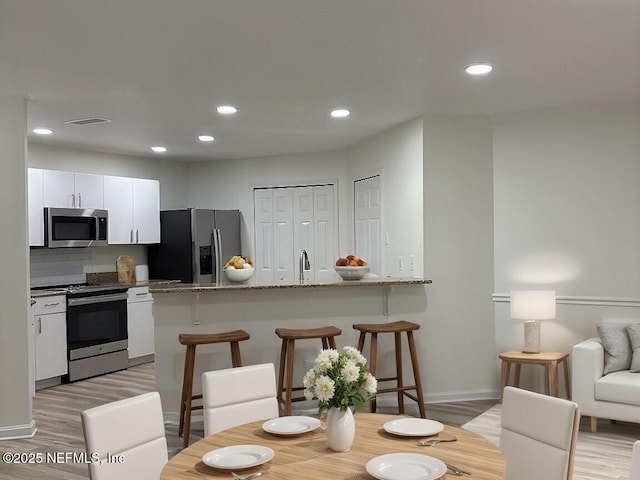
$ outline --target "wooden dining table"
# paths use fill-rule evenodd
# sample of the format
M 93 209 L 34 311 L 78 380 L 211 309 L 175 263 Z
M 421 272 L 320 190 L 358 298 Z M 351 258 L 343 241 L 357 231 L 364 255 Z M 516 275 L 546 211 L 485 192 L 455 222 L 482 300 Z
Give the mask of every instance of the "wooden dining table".
M 356 412 L 355 417 L 355 438 L 350 450 L 346 452 L 334 452 L 327 447 L 326 434 L 322 428 L 297 435 L 275 435 L 262 430 L 263 421 L 249 423 L 214 434 L 192 444 L 171 458 L 162 471 L 160 480 L 231 478 L 231 471 L 208 466 L 201 460 L 204 455 L 216 449 L 236 445 L 259 445 L 271 448 L 275 453 L 272 459 L 263 464 L 235 471 L 243 476 L 262 471 L 268 472 L 267 480 L 287 479 L 320 480 L 334 479 L 353 480 L 368 480 L 376 478 L 367 473 L 366 464 L 377 456 L 394 453 L 411 453 L 431 456 L 470 472 L 469 480 L 504 480 L 505 462 L 501 451 L 494 443 L 473 432 L 445 424 L 443 431 L 429 438 L 456 436 L 457 440 L 429 447 L 416 445 L 421 438 L 388 434 L 383 427 L 386 422 L 401 419 L 405 416 Z M 458 478 L 450 470 L 442 478 L 447 479 Z

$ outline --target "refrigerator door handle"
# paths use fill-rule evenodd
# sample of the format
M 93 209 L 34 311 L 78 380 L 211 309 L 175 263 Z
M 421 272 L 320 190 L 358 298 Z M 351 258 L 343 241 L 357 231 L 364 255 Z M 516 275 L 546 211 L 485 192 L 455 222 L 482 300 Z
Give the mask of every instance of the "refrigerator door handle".
M 214 253 L 213 255 L 214 259 L 214 271 L 215 269 L 214 280 L 216 284 L 221 283 L 221 272 L 223 264 L 221 245 L 220 229 L 212 229 L 212 242 Z

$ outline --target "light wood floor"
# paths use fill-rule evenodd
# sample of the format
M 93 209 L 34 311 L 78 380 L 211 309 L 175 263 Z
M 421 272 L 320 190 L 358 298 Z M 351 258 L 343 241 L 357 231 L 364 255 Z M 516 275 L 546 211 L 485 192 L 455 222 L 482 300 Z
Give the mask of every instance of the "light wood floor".
M 0 441 L 0 452 L 27 453 L 84 452 L 84 442 L 80 420 L 80 414 L 83 410 L 106 403 L 155 390 L 155 374 L 153 362 L 131 368 L 127 370 L 69 384 L 57 386 L 37 391 L 34 401 L 34 418 L 38 431 L 32 439 L 8 440 Z M 0 480 L 44 479 L 51 480 L 76 480 L 89 478 L 87 465 L 75 463 L 16 465 L 5 464 L 0 459 Z M 427 414 L 429 418 L 455 425 L 460 425 L 474 418 L 494 405 L 496 401 L 477 401 L 428 405 Z M 166 432 L 170 455 L 179 450 L 183 440 L 178 438 L 176 425 L 166 425 Z M 192 439 L 196 441 L 203 431 L 196 426 L 192 434 Z

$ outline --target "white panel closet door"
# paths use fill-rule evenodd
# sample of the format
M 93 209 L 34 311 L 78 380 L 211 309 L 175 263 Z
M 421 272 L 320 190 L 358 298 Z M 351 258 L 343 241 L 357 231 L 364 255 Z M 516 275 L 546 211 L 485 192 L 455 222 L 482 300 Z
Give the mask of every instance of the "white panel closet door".
M 273 243 L 274 233 L 273 198 L 273 190 L 256 190 L 254 192 L 254 213 L 255 245 L 254 264 L 256 281 L 261 282 L 273 282 L 275 278 L 274 257 L 274 247 Z
M 294 248 L 293 241 L 293 193 L 291 189 L 286 189 L 273 189 L 274 218 L 275 230 L 274 249 L 275 253 L 274 257 L 275 273 L 274 281 L 277 283 L 291 283 L 296 279 L 294 266 L 293 255 Z
M 254 190 L 255 245 L 256 281 L 261 282 L 292 283 L 299 280 L 299 262 L 301 250 L 306 250 L 309 257 L 311 269 L 303 272 L 305 281 L 332 280 L 336 279 L 333 267 L 337 254 L 337 241 L 336 234 L 334 185 L 260 189 Z
M 385 272 L 382 272 L 382 225 L 381 216 L 382 212 L 381 197 L 381 186 L 380 175 L 356 181 L 354 183 L 355 254 L 367 261 L 371 273 L 382 276 Z
M 327 281 L 336 279 L 336 275 L 334 269 L 335 260 L 338 258 L 335 213 L 334 185 L 314 186 L 314 219 L 315 227 L 314 231 L 316 240 L 315 244 L 314 257 L 315 264 L 311 265 L 314 270 L 316 281 Z
M 295 271 L 295 279 L 300 279 L 300 254 L 302 250 L 306 251 L 309 257 L 311 270 L 306 271 L 302 268 L 302 273 L 305 281 L 311 280 L 315 280 L 316 259 L 314 225 L 314 193 L 312 187 L 298 187 L 293 189 L 293 217 L 294 221 L 293 242 L 293 248 Z

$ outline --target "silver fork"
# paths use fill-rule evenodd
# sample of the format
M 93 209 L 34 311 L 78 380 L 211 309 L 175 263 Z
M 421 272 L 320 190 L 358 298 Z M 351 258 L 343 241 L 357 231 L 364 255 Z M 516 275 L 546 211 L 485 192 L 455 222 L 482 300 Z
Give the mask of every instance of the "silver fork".
M 441 438 L 427 439 L 419 440 L 416 445 L 423 446 L 429 446 L 429 447 L 437 445 L 438 443 L 447 442 L 453 442 L 457 441 L 457 437 L 451 436 L 453 437 L 445 437 Z
M 265 475 L 269 472 L 265 471 L 262 471 L 252 474 L 251 474 L 245 477 L 240 476 L 234 472 L 231 472 L 232 476 L 234 480 L 252 480 L 260 476 Z

